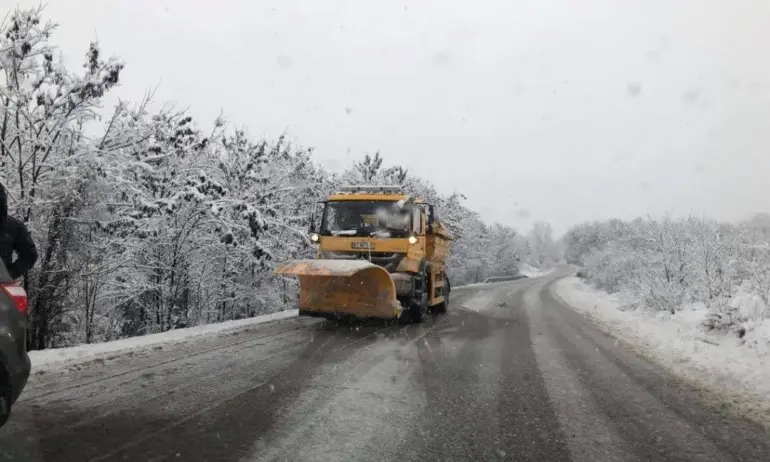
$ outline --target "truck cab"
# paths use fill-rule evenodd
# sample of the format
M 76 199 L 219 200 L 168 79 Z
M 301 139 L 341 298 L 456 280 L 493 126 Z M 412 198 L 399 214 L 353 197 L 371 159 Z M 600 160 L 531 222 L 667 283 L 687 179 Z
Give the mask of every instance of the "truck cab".
M 417 272 L 421 261 L 427 258 L 444 261 L 448 246 L 436 246 L 437 237 L 441 240 L 449 237 L 437 223 L 433 207 L 421 199 L 416 199 L 393 190 L 365 190 L 353 189 L 349 192 L 331 195 L 322 205 L 318 229 L 311 229 L 311 239 L 318 244 L 318 259 L 364 259 L 383 267 L 391 273 L 402 272 Z

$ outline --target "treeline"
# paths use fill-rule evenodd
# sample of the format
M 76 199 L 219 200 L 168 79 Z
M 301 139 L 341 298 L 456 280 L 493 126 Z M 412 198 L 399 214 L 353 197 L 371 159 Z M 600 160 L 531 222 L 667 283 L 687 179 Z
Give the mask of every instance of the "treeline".
M 636 219 L 632 221 L 611 220 L 584 224 L 573 228 L 564 236 L 565 260 L 581 266 L 581 276 L 608 292 L 621 294 L 629 308 L 643 307 L 674 313 L 686 306 L 710 310 L 703 326 L 712 329 L 732 329 L 741 337 L 754 323 L 770 317 L 770 215 L 757 215 L 751 220 L 735 224 L 691 217 L 686 218 Z
M 117 58 L 106 58 L 96 42 L 86 50 L 83 69 L 67 69 L 51 39 L 56 25 L 44 22 L 39 8 L 11 12 L 0 30 L 0 171 L 10 197 L 10 213 L 28 224 L 39 250 L 39 263 L 23 280 L 30 297 L 29 347 L 38 349 L 102 341 L 257 315 L 293 306 L 296 291 L 291 282 L 271 277 L 272 268 L 283 260 L 313 255 L 307 233 L 310 206 L 343 183 L 400 183 L 408 192 L 428 198 L 456 237 L 450 265 L 454 285 L 481 280 L 488 275 L 515 273 L 518 263 L 543 264 L 552 259 L 553 236 L 548 225 L 539 224 L 527 238 L 500 224 L 487 225 L 477 214 L 464 206 L 461 193 L 441 194 L 427 180 L 413 176 L 402 167 L 384 167 L 381 155 L 366 156 L 342 174 L 331 174 L 312 158 L 312 151 L 279 138 L 275 140 L 255 139 L 220 116 L 208 129 L 201 128 L 186 111 L 152 105 L 149 96 L 141 102 L 120 102 L 106 119 L 99 116 L 102 98 L 118 84 L 125 64 Z

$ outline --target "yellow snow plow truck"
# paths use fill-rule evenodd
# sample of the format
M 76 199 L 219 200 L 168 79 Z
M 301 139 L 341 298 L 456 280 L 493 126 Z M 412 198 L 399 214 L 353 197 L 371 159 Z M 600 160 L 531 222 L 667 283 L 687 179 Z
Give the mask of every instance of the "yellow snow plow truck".
M 310 239 L 318 246 L 317 259 L 289 261 L 278 267 L 274 274 L 298 276 L 300 286 L 299 301 L 299 314 L 336 319 L 343 317 L 394 319 L 410 322 L 421 322 L 427 311 L 445 312 L 449 304 L 450 284 L 445 270 L 451 236 L 437 219 L 434 207 L 423 200 L 403 194 L 398 187 L 380 186 L 348 186 L 321 202 L 320 226 L 316 226 L 316 212 L 311 219 Z

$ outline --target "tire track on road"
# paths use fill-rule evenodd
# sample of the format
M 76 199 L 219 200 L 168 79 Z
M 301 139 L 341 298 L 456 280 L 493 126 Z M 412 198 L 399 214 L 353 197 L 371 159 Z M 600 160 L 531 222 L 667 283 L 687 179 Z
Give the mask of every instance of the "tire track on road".
M 183 460 L 237 460 L 232 454 L 238 451 L 238 446 L 251 442 L 248 432 L 268 428 L 272 423 L 272 414 L 282 409 L 291 400 L 291 391 L 302 384 L 305 379 L 313 376 L 316 365 L 342 356 L 355 348 L 335 352 L 334 350 L 363 336 L 357 333 L 323 330 L 315 334 L 299 353 L 293 353 L 288 357 L 272 356 L 273 363 L 263 370 L 254 370 L 253 383 L 244 382 L 230 389 L 227 377 L 213 377 L 205 383 L 197 383 L 194 376 L 189 377 L 194 388 L 183 394 L 177 392 L 164 407 L 160 398 L 157 406 L 148 406 L 143 402 L 90 422 L 76 429 L 67 428 L 66 416 L 54 412 L 47 428 L 42 428 L 37 442 L 17 438 L 0 443 L 3 447 L 10 446 L 14 454 L 9 460 L 28 460 L 28 454 L 40 453 L 43 460 L 142 460 L 175 459 L 177 453 L 184 455 Z M 249 356 L 239 356 L 241 363 L 234 371 L 247 376 L 254 366 L 248 362 Z M 209 360 L 209 366 L 196 372 L 209 370 L 218 363 Z M 63 427 L 66 431 L 56 432 Z
M 526 308 L 530 327 L 532 348 L 551 403 L 555 410 L 571 457 L 577 460 L 595 460 L 624 462 L 639 460 L 617 432 L 615 426 L 601 411 L 590 390 L 586 389 L 578 379 L 576 373 L 565 356 L 564 346 L 557 342 L 555 331 L 554 320 L 549 316 L 542 299 L 547 284 L 543 283 L 530 288 L 524 295 L 523 302 Z M 571 345 L 569 349 L 576 348 Z
M 536 351 L 536 340 L 540 332 L 535 331 L 529 315 L 526 295 L 541 286 L 541 282 L 531 280 L 523 284 L 505 300 L 505 305 L 496 309 L 506 320 L 506 328 L 503 335 L 500 369 L 501 388 L 498 398 L 497 412 L 499 423 L 498 445 L 515 460 L 571 461 L 573 456 L 567 443 L 567 437 L 558 417 L 558 412 L 546 382 L 546 373 Z
M 283 385 L 280 378 L 276 381 L 271 378 L 261 382 L 254 386 L 231 395 L 210 405 L 178 419 L 161 428 L 155 430 L 151 433 L 147 433 L 126 443 L 114 450 L 89 460 L 95 462 L 114 459 L 119 454 L 129 452 L 140 445 L 158 437 L 159 434 L 171 432 L 198 418 L 205 418 L 205 414 L 213 412 L 222 406 L 240 399 L 247 395 L 262 392 L 266 392 L 265 388 L 269 387 L 271 391 Z M 331 344 L 335 337 L 331 336 L 322 342 L 317 347 L 313 347 L 312 343 L 303 349 L 299 356 L 312 358 L 313 356 L 322 357 L 326 352 L 333 354 L 356 344 L 364 342 L 376 334 L 371 333 L 336 348 Z M 192 460 L 201 454 L 189 452 L 185 460 Z M 291 374 L 291 366 L 288 371 L 282 371 L 281 375 Z M 123 456 L 122 460 L 134 460 Z M 223 429 L 228 427 L 211 427 Z M 185 452 L 190 451 L 186 447 Z
M 365 350 L 379 341 L 380 326 L 362 328 L 354 330 L 322 323 L 326 328 L 316 331 L 310 344 L 291 362 L 281 367 L 267 380 L 232 395 L 192 415 L 181 416 L 176 420 L 154 428 L 151 435 L 135 438 L 118 448 L 99 456 L 95 460 L 143 460 L 151 458 L 162 459 L 180 457 L 184 460 L 237 460 L 251 452 L 254 441 L 268 434 L 280 416 L 292 409 L 294 403 L 319 373 L 321 368 L 331 366 L 342 367 L 352 355 Z M 402 338 L 407 330 L 424 329 L 424 326 L 406 326 L 405 328 L 395 327 L 395 339 Z M 323 400 L 314 402 L 314 408 L 322 407 L 324 402 L 331 400 L 336 395 L 332 393 L 316 397 Z M 369 367 L 374 367 L 382 358 L 368 358 Z
M 400 440 L 404 425 L 408 425 L 409 414 L 403 415 L 405 401 L 415 400 L 413 395 L 399 392 L 406 384 L 406 378 L 414 360 L 411 356 L 415 344 L 420 344 L 445 322 L 445 316 L 431 316 L 419 325 L 394 326 L 392 337 L 379 332 L 378 340 L 360 348 L 343 362 L 335 364 L 332 370 L 320 370 L 318 374 L 292 405 L 291 409 L 285 410 L 280 420 L 247 451 L 243 453 L 243 460 L 273 461 L 279 460 L 387 460 L 390 453 L 389 447 L 394 438 Z M 394 428 L 394 417 L 400 413 L 403 417 Z M 332 444 L 327 438 L 335 439 Z
M 610 337 L 592 325 L 590 321 L 575 312 L 549 290 L 546 295 L 550 313 L 561 327 L 557 336 L 560 344 L 573 346 L 568 357 L 576 370 L 581 371 L 578 378 L 596 393 L 596 401 L 608 416 L 637 415 L 636 419 L 612 419 L 621 423 L 619 430 L 629 441 L 636 442 L 639 454 L 662 460 L 761 460 L 770 453 L 767 434 L 756 424 L 718 412 L 701 402 L 695 389 L 670 375 L 663 369 L 638 354 L 621 342 Z
M 95 384 L 141 372 L 145 372 L 149 369 L 160 368 L 178 362 L 185 361 L 239 346 L 247 346 L 258 343 L 265 339 L 300 330 L 314 324 L 302 324 L 267 334 L 238 341 L 192 353 L 187 354 L 167 360 L 149 364 L 112 374 L 100 376 L 94 379 L 41 393 L 24 396 L 18 403 L 34 404 L 34 401 L 54 395 L 68 392 Z
M 0 456 L 13 460 L 137 460 L 176 459 L 178 454 L 184 460 L 236 460 L 254 450 L 254 440 L 267 435 L 267 441 L 281 436 L 272 432 L 273 425 L 294 409 L 294 403 L 315 379 L 321 378 L 330 393 L 312 393 L 309 409 L 316 414 L 330 405 L 340 392 L 330 387 L 337 381 L 327 367 L 339 368 L 356 367 L 356 371 L 364 373 L 398 357 L 398 352 L 414 351 L 413 345 L 423 345 L 438 329 L 451 328 L 450 315 L 429 317 L 421 325 L 350 328 L 315 319 L 283 321 L 222 339 L 207 339 L 203 345 L 175 343 L 164 351 L 146 350 L 147 354 L 125 357 L 77 372 L 45 374 L 47 382 L 33 384 L 31 395 L 20 401 L 16 411 L 29 417 L 30 429 L 20 428 L 25 434 L 0 432 Z M 114 393 L 116 409 L 109 409 L 109 401 L 102 393 Z M 394 398 L 390 387 L 382 390 L 382 397 Z M 241 354 L 255 346 L 260 354 Z M 273 353 L 262 347 L 266 342 L 278 351 Z M 346 393 L 358 393 L 357 388 L 343 387 Z M 387 347 L 369 349 L 385 340 Z M 75 400 L 70 407 L 63 402 L 66 397 Z M 70 380 L 63 387 L 60 380 Z M 179 383 L 189 377 L 190 383 Z
M 227 357 L 221 364 L 221 374 L 196 378 L 195 373 L 189 373 L 185 368 L 166 370 L 156 376 L 141 375 L 133 379 L 121 382 L 114 387 L 103 392 L 95 391 L 82 399 L 78 398 L 78 404 L 71 406 L 60 401 L 50 402 L 42 407 L 35 407 L 33 414 L 36 427 L 45 429 L 45 439 L 51 439 L 63 434 L 76 433 L 97 424 L 101 421 L 109 421 L 111 417 L 138 408 L 153 409 L 157 412 L 178 413 L 186 413 L 185 407 L 194 407 L 190 404 L 180 403 L 177 396 L 196 396 L 201 388 L 221 383 L 217 393 L 226 393 L 232 389 L 236 389 L 257 373 L 239 366 L 238 362 L 243 358 Z M 250 366 L 258 368 L 261 374 L 274 372 L 282 365 L 276 362 L 286 355 L 290 355 L 307 345 L 307 341 L 300 339 L 287 344 L 285 340 L 280 346 L 281 352 L 265 352 L 264 356 L 251 360 Z M 148 382 L 160 376 L 160 381 L 153 383 Z M 61 420 L 66 420 L 68 424 L 64 426 L 60 425 Z M 94 402 L 94 397 L 101 398 L 101 402 Z M 120 391 L 120 395 L 116 396 L 116 390 Z M 109 409 L 105 412 L 98 412 L 103 409 Z M 226 351 L 219 354 L 227 355 Z

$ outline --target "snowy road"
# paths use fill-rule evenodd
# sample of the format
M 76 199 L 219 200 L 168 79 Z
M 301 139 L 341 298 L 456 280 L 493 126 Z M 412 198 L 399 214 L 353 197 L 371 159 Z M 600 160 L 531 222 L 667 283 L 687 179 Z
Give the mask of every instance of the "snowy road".
M 627 460 L 767 460 L 770 454 L 770 437 L 755 426 L 698 405 L 695 391 L 678 382 L 619 343 L 603 334 L 551 295 L 550 286 L 560 276 L 557 272 L 540 278 L 455 290 L 450 313 L 414 326 L 338 327 L 320 320 L 296 318 L 255 326 L 251 329 L 181 345 L 159 346 L 149 352 L 94 362 L 69 372 L 34 375 L 17 406 L 12 422 L 0 431 L 0 460 L 47 461 L 115 460 L 120 461 L 403 460 L 577 460 L 584 461 Z

